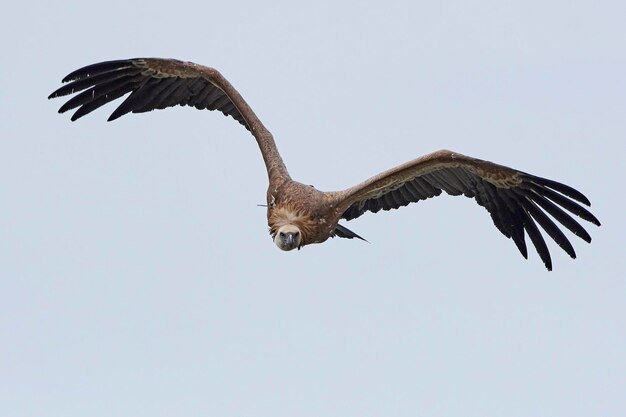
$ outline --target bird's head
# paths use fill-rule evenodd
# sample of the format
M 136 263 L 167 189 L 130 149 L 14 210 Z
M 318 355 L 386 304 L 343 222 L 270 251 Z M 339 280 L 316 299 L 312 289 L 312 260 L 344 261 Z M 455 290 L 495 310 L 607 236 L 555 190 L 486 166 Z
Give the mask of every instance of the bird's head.
M 280 227 L 274 237 L 274 242 L 281 250 L 288 251 L 299 248 L 302 240 L 302 235 L 299 228 L 292 224 L 288 224 Z

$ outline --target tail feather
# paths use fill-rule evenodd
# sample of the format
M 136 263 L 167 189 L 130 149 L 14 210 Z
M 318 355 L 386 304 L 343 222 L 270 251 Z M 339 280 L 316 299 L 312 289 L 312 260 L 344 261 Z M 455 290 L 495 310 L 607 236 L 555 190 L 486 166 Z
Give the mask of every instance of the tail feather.
M 340 224 L 337 224 L 334 232 L 334 236 L 338 236 L 337 237 L 350 239 L 357 238 L 364 241 L 369 243 L 368 241 Z

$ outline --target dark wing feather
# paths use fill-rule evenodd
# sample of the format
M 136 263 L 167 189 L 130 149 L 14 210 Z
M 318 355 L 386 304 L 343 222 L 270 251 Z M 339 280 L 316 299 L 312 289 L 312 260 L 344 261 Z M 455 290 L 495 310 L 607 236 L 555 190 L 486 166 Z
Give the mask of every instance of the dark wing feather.
M 212 76 L 215 70 L 195 64 L 171 59 L 146 58 L 111 61 L 90 65 L 75 71 L 64 78 L 62 82 L 70 82 L 51 94 L 48 98 L 53 98 L 84 91 L 68 101 L 59 111 L 63 112 L 81 106 L 72 117 L 73 121 L 91 112 L 101 106 L 126 94 L 131 93 L 111 115 L 108 120 L 112 121 L 130 112 L 137 113 L 179 105 L 188 105 L 201 109 L 218 110 L 236 120 L 250 130 L 251 128 L 237 106 Z
M 593 224 L 600 225 L 596 217 L 578 203 L 590 205 L 589 200 L 580 192 L 566 185 L 489 162 L 468 157 L 448 151 L 439 151 L 392 169 L 338 194 L 340 218 L 350 220 L 359 217 L 368 211 L 375 212 L 394 209 L 439 195 L 444 191 L 451 195 L 464 195 L 474 199 L 489 212 L 495 226 L 507 237 L 512 239 L 523 256 L 527 257 L 525 234 L 529 236 L 545 266 L 551 271 L 552 265 L 549 251 L 537 224 L 572 258 L 576 257 L 574 248 L 553 219 L 587 242 L 591 241 L 590 235 L 567 211 Z

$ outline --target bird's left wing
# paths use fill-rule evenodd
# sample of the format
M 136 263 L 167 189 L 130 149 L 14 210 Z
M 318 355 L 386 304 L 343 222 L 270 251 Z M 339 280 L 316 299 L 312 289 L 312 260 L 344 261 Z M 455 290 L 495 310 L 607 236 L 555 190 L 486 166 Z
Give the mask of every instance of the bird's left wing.
M 473 198 L 489 212 L 495 225 L 504 235 L 513 240 L 523 256 L 527 258 L 525 235 L 526 231 L 545 265 L 550 270 L 552 266 L 550 255 L 537 224 L 542 227 L 555 242 L 574 259 L 576 255 L 572 245 L 560 229 L 546 214 L 547 213 L 576 235 L 589 243 L 592 239 L 582 226 L 563 209 L 597 225 L 601 223 L 588 211 L 575 201 L 588 205 L 589 201 L 583 194 L 569 186 L 550 180 L 538 177 L 500 165 L 448 151 L 439 151 L 419 158 L 384 172 L 346 190 L 336 193 L 338 217 L 348 220 L 356 218 L 368 211 L 375 213 L 381 210 L 394 209 L 441 194 L 442 190 L 451 195 L 463 195 Z

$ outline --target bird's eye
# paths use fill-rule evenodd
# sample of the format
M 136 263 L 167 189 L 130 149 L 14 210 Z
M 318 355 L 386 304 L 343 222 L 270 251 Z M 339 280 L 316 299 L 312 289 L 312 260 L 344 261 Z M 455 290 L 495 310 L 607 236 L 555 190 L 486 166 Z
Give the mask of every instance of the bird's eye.
M 294 237 L 295 237 L 299 236 L 299 232 L 294 232 Z
M 285 233 L 283 232 L 281 232 L 279 233 L 280 237 L 285 237 Z

